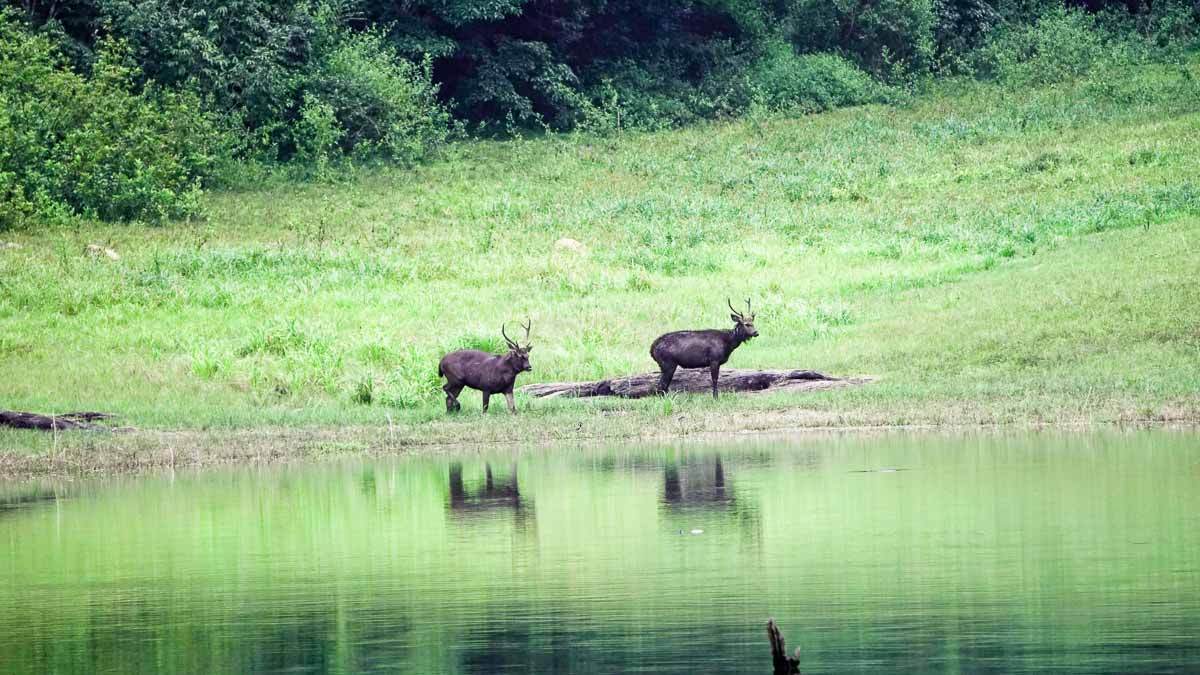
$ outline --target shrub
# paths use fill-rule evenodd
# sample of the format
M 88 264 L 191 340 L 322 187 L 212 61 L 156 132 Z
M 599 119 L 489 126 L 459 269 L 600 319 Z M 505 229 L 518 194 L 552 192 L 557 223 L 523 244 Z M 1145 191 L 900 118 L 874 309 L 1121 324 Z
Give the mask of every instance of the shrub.
M 335 107 L 312 95 L 306 95 L 299 112 L 299 119 L 290 126 L 291 134 L 295 149 L 295 158 L 314 167 L 318 173 L 322 172 L 337 150 L 339 141 L 344 133 L 338 122 Z
M 798 55 L 788 44 L 774 43 L 765 48 L 763 55 L 752 65 L 748 76 L 756 101 L 773 109 L 785 109 L 816 112 L 843 106 L 860 104 L 880 100 L 883 93 L 883 88 L 867 74 L 847 59 L 834 54 L 812 54 Z
M 1147 16 L 1147 25 L 1145 30 L 1154 45 L 1160 48 L 1185 50 L 1195 48 L 1200 37 L 1200 3 L 1182 0 L 1155 2 Z
M 687 83 L 685 64 L 664 60 L 659 68 L 648 68 L 633 61 L 604 64 L 604 71 L 616 73 L 618 77 L 602 79 L 601 84 L 588 90 L 592 105 L 584 115 L 581 126 L 590 131 L 607 131 L 618 127 L 652 129 L 681 126 L 701 120 L 741 114 L 757 104 L 778 111 L 817 112 L 839 107 L 887 100 L 894 89 L 879 82 L 848 59 L 833 53 L 797 54 L 792 45 L 778 40 L 770 40 L 754 55 L 736 52 L 732 45 L 711 50 L 707 59 L 708 75 L 695 84 Z
M 1000 11 L 988 0 L 934 0 L 933 6 L 936 19 L 934 38 L 936 49 L 936 61 L 934 65 L 937 72 L 947 74 L 970 72 L 970 63 L 964 58 L 981 45 L 1002 18 Z
M 87 30 L 116 35 L 127 41 L 141 81 L 193 91 L 211 99 L 213 107 L 241 122 L 245 131 L 243 152 L 267 159 L 276 159 L 279 149 L 290 142 L 287 126 L 296 116 L 303 92 L 297 90 L 297 67 L 307 63 L 315 43 L 328 34 L 328 3 L 302 1 L 263 2 L 259 0 L 93 0 L 96 14 L 85 19 Z
M 458 65 L 473 71 L 473 75 L 458 82 L 453 92 L 458 111 L 467 116 L 488 121 L 531 126 L 543 125 L 565 128 L 571 126 L 584 101 L 578 90 L 578 79 L 570 67 L 561 61 L 551 48 L 540 41 L 498 38 L 495 45 L 465 44 L 458 60 L 471 66 Z
M 231 145 L 196 95 L 151 87 L 139 90 L 133 85 L 132 70 L 125 65 L 126 47 L 119 41 L 104 41 L 89 79 L 71 70 L 50 38 L 28 32 L 10 11 L 0 12 L 0 160 L 0 225 L 10 226 L 28 219 L 58 219 L 74 215 L 111 220 L 145 219 L 153 221 L 194 213 L 201 184 Z
M 304 98 L 298 132 L 297 148 L 306 159 L 321 156 L 334 144 L 344 153 L 362 157 L 372 156 L 408 162 L 420 159 L 446 142 L 450 127 L 450 116 L 437 100 L 437 87 L 432 81 L 432 68 L 429 60 L 416 64 L 402 59 L 378 31 L 359 33 L 343 31 L 329 50 L 318 59 L 304 86 Z
M 978 50 L 975 56 L 975 64 L 980 75 L 993 78 L 1010 84 L 1048 84 L 1080 76 L 1103 58 L 1111 57 L 1112 41 L 1109 35 L 1097 25 L 1096 17 L 1081 10 L 1060 9 L 1048 12 L 1032 24 L 1011 25 L 997 30 L 993 39 Z
M 141 79 L 211 95 L 213 105 L 243 125 L 243 155 L 269 161 L 294 159 L 317 164 L 319 170 L 336 157 L 352 154 L 408 161 L 422 157 L 445 139 L 450 117 L 437 101 L 438 88 L 432 83 L 431 64 L 401 59 L 395 43 L 386 38 L 383 25 L 366 22 L 367 31 L 351 31 L 347 25 L 361 9 L 353 0 L 283 0 L 274 3 L 255 0 L 96 0 L 101 16 L 113 32 L 128 39 Z
M 630 61 L 605 64 L 603 70 L 611 73 L 585 92 L 591 104 L 585 106 L 578 121 L 578 126 L 588 131 L 605 132 L 621 128 L 631 129 L 654 130 L 677 127 L 709 117 L 719 110 L 719 106 L 705 95 L 700 88 L 670 73 L 668 67 L 652 68 Z
M 807 53 L 834 52 L 845 53 L 874 74 L 888 77 L 894 74 L 927 72 L 935 57 L 935 34 L 939 18 L 932 0 L 882 0 L 866 1 L 793 0 L 784 18 L 788 39 L 801 51 Z

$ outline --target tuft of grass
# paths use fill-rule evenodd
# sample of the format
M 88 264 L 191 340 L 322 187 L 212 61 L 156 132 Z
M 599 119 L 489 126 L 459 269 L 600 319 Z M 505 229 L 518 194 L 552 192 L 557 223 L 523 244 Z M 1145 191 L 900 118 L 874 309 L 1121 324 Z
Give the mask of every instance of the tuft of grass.
M 328 342 L 320 338 L 313 337 L 304 326 L 293 320 L 275 322 L 264 327 L 244 345 L 235 352 L 238 357 L 246 357 L 258 354 L 266 354 L 280 357 L 303 351 L 318 353 L 323 353 L 329 350 Z
M 194 375 L 203 380 L 211 380 L 225 367 L 222 357 L 209 349 L 205 348 L 197 351 L 193 354 L 191 370 Z
M 355 383 L 351 396 L 351 400 L 355 403 L 362 405 L 371 405 L 375 399 L 375 383 L 373 378 L 368 376 L 360 379 Z

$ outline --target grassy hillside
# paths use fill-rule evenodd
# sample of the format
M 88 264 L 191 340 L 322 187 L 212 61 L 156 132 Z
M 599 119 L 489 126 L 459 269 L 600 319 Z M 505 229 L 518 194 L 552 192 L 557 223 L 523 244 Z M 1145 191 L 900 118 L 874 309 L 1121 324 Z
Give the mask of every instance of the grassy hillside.
M 904 108 L 866 107 L 800 118 L 764 117 L 667 133 L 462 144 L 441 162 L 413 170 L 350 176 L 335 185 L 281 184 L 211 196 L 205 220 L 158 228 L 102 225 L 4 236 L 20 248 L 0 248 L 0 407 L 46 411 L 109 409 L 141 428 L 228 428 L 392 425 L 392 438 L 440 441 L 792 425 L 1200 419 L 1200 152 L 1200 68 L 1193 64 L 1104 71 L 1073 83 L 1023 91 L 979 85 L 929 94 Z M 477 394 L 464 397 L 465 415 L 445 421 L 435 369 L 439 354 L 456 347 L 501 348 L 500 323 L 533 317 L 534 372 L 518 383 L 593 378 L 651 369 L 648 343 L 666 329 L 727 325 L 726 297 L 753 297 L 761 337 L 734 353 L 733 366 L 801 367 L 881 378 L 866 388 L 797 396 L 772 395 L 712 401 L 688 396 L 641 402 L 517 402 L 526 415 L 510 421 L 500 406 L 479 420 Z M 120 260 L 85 253 L 93 243 L 113 248 Z M 554 247 L 560 236 L 582 241 L 582 253 Z M 5 446 L 32 443 L 29 436 L 8 434 Z

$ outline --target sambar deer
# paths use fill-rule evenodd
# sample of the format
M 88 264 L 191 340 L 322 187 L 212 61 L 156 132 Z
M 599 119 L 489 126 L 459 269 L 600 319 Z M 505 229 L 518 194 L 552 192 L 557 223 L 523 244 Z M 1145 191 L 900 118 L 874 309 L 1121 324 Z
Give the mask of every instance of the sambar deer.
M 526 344 L 522 346 L 508 337 L 502 324 L 502 334 L 509 349 L 505 355 L 496 355 L 478 350 L 460 350 L 444 355 L 439 364 L 437 375 L 446 377 L 446 384 L 442 387 L 446 395 L 446 406 L 448 414 L 462 409 L 457 397 L 465 386 L 482 392 L 482 412 L 487 413 L 491 394 L 501 393 L 505 395 L 510 413 L 516 414 L 513 392 L 515 380 L 520 373 L 532 371 L 528 357 L 532 347 L 529 341 L 531 321 L 524 323 Z
M 732 330 L 693 330 L 670 332 L 659 337 L 652 343 L 650 353 L 660 368 L 661 373 L 658 390 L 660 394 L 667 394 L 677 366 L 687 369 L 698 368 L 708 368 L 711 373 L 713 399 L 717 399 L 719 370 L 738 346 L 759 335 L 754 326 L 754 315 L 751 311 L 750 300 L 747 298 L 747 314 L 743 314 L 734 308 L 727 297 L 734 326 Z

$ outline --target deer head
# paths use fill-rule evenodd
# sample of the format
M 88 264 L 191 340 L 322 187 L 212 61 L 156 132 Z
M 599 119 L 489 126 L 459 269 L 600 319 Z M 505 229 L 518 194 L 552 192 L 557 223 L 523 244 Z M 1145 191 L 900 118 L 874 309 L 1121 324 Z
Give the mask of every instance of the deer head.
M 531 326 L 531 320 L 527 320 L 523 325 L 525 332 L 525 346 L 521 345 L 507 336 L 506 331 L 506 326 L 502 323 L 502 334 L 510 351 L 505 355 L 504 359 L 514 367 L 519 372 L 533 371 L 529 362 L 528 355 L 532 348 L 529 337 Z
M 733 308 L 731 302 L 727 297 L 727 303 L 731 311 L 731 318 L 735 323 L 735 331 L 743 335 L 746 340 L 758 336 L 758 332 L 754 326 L 754 319 L 755 315 L 751 312 L 751 306 L 750 299 L 746 299 L 747 305 L 747 312 L 744 314 Z

